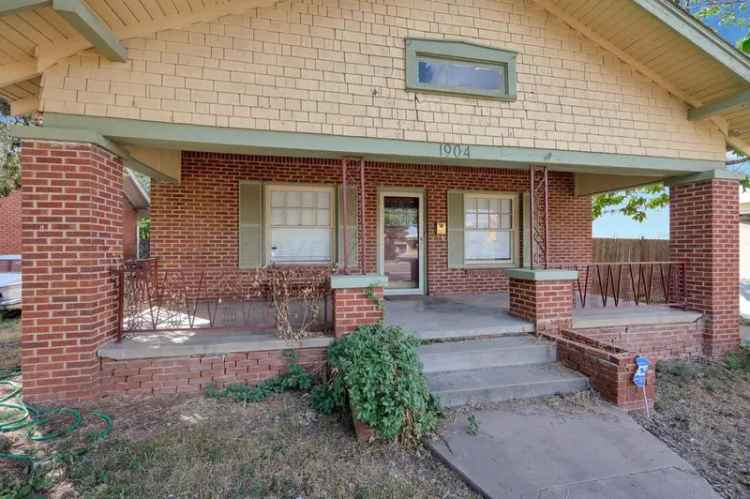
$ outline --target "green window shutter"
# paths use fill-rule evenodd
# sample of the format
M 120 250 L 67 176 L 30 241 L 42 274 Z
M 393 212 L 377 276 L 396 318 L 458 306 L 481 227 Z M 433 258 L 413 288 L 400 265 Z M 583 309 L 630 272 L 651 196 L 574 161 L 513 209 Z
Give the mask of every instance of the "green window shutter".
M 357 265 L 358 259 L 358 214 L 357 189 L 352 186 L 348 186 L 346 190 L 347 200 L 347 227 L 344 229 L 343 202 L 344 190 L 343 185 L 337 185 L 337 232 L 336 236 L 337 242 L 337 263 L 339 267 L 343 267 L 344 249 L 343 245 L 344 237 L 344 230 L 346 230 L 349 249 L 349 257 L 348 266 L 353 267 Z
M 464 262 L 464 194 L 461 192 L 448 192 L 447 197 L 448 219 L 448 268 L 464 268 Z
M 262 183 L 251 182 L 241 182 L 239 186 L 239 268 L 255 268 L 263 266 L 263 188 Z
M 530 193 L 524 192 L 522 196 L 522 241 L 523 250 L 522 259 L 522 267 L 531 267 L 531 232 Z

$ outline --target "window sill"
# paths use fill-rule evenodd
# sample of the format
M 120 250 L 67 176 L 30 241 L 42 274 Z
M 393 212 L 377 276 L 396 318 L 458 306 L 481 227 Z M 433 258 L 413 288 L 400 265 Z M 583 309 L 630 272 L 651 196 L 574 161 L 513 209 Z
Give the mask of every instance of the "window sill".
M 478 263 L 464 263 L 463 269 L 478 269 L 476 270 L 485 269 L 494 269 L 513 268 L 518 266 L 513 262 L 492 263 L 490 262 L 482 263 L 476 262 Z

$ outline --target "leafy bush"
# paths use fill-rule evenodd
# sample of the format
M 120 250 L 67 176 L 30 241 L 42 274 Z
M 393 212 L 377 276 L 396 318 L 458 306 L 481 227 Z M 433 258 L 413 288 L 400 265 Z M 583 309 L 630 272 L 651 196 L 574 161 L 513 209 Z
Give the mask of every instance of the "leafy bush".
M 725 362 L 727 368 L 734 371 L 740 371 L 750 373 L 750 347 L 742 347 L 736 352 L 731 352 L 726 355 Z
M 428 391 L 417 355 L 418 340 L 397 327 L 374 325 L 357 328 L 355 332 L 338 340 L 329 347 L 328 355 L 331 377 L 328 383 L 315 388 L 312 397 L 314 408 L 328 415 L 335 410 L 351 410 L 355 419 L 362 421 L 374 429 L 380 437 L 389 440 L 397 439 L 408 445 L 415 443 L 435 428 L 439 415 L 437 404 Z

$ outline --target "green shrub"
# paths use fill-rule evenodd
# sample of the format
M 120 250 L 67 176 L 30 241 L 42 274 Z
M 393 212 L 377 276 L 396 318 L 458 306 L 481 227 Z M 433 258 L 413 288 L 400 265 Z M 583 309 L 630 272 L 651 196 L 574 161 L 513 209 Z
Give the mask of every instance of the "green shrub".
M 345 411 L 351 409 L 354 417 L 372 427 L 380 437 L 389 440 L 397 439 L 408 445 L 415 443 L 435 428 L 439 415 L 437 404 L 427 389 L 417 352 L 419 341 L 399 328 L 380 325 L 374 325 L 359 328 L 353 333 L 338 340 L 329 347 L 328 355 L 331 377 L 328 383 L 315 388 L 312 397 L 314 407 L 327 415 L 336 410 Z
M 742 347 L 736 352 L 731 352 L 726 355 L 725 364 L 728 369 L 735 371 L 742 371 L 750 374 L 750 347 Z
M 290 351 L 285 354 L 290 363 L 286 373 L 266 380 L 254 386 L 243 384 L 231 384 L 222 390 L 213 385 L 209 385 L 204 392 L 207 397 L 220 399 L 229 398 L 237 402 L 261 402 L 271 395 L 288 391 L 309 391 L 313 386 L 315 380 L 313 375 L 306 372 L 297 362 L 298 358 L 295 351 Z

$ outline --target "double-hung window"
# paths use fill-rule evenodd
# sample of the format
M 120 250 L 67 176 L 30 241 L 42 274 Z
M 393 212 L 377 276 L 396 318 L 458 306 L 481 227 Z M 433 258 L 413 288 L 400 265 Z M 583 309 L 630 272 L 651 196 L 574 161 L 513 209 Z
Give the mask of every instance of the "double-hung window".
M 498 263 L 507 263 L 512 262 L 515 249 L 514 234 L 515 230 L 513 211 L 513 198 L 509 196 L 493 195 L 468 195 L 464 195 L 464 259 L 467 264 Z
M 410 90 L 478 96 L 504 100 L 516 100 L 516 52 L 464 42 L 440 40 L 406 39 L 406 88 Z
M 332 261 L 334 236 L 332 228 L 334 227 L 334 191 L 333 187 L 272 185 L 267 187 L 267 235 L 270 245 L 268 255 L 269 263 L 327 263 Z

